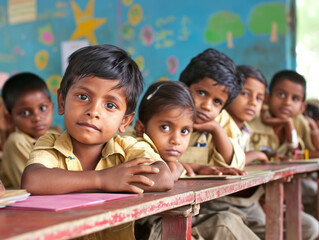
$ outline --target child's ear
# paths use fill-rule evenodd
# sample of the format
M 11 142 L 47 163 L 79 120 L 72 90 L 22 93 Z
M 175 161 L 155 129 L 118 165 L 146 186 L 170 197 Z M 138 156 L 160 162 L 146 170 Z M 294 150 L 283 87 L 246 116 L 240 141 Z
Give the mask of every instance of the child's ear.
M 124 116 L 120 126 L 118 130 L 120 133 L 124 133 L 127 126 L 133 121 L 135 114 L 135 112 L 132 113 Z
M 307 106 L 307 102 L 303 102 L 300 109 L 300 114 L 304 114 L 302 113 L 306 110 Z
M 137 120 L 135 124 L 136 135 L 139 137 L 142 137 L 143 135 L 144 132 L 145 134 L 145 127 L 143 123 L 139 120 Z
M 60 91 L 60 89 L 58 89 L 57 93 L 58 109 L 58 113 L 59 115 L 63 115 L 64 113 L 64 100 Z

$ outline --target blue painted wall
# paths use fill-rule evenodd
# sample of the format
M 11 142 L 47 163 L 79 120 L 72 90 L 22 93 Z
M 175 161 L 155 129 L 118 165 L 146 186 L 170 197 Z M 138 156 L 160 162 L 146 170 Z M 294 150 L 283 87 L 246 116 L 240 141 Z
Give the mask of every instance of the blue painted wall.
M 215 48 L 223 52 L 233 59 L 236 64 L 249 64 L 260 68 L 268 80 L 274 72 L 284 68 L 295 69 L 294 38 L 295 28 L 293 22 L 286 22 L 290 19 L 294 21 L 294 0 L 267 1 L 263 0 L 230 0 L 226 1 L 198 0 L 163 0 L 159 1 L 151 0 L 76 0 L 72 1 L 54 0 L 43 1 L 29 0 L 8 0 L 0 2 L 0 71 L 11 75 L 18 72 L 29 71 L 37 73 L 47 81 L 55 101 L 55 91 L 62 76 L 61 53 L 61 42 L 66 41 L 87 39 L 91 45 L 108 43 L 117 45 L 127 50 L 138 63 L 145 78 L 146 87 L 151 83 L 161 79 L 177 80 L 180 73 L 194 55 L 210 47 Z M 271 25 L 265 23 L 276 22 L 277 30 L 277 39 L 271 41 Z M 63 125 L 62 118 L 55 113 L 54 124 Z M 232 43 L 227 43 L 227 35 L 232 34 Z M 77 38 L 76 33 L 81 33 Z

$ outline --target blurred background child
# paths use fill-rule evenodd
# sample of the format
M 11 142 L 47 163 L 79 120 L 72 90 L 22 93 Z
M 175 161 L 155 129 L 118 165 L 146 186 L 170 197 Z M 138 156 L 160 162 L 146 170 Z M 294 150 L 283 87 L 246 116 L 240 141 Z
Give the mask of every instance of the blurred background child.
M 0 177 L 5 187 L 20 187 L 21 176 L 24 169 L 29 158 L 29 155 L 37 139 L 48 131 L 51 126 L 53 114 L 53 101 L 51 101 L 50 93 L 44 80 L 35 74 L 27 72 L 23 72 L 10 77 L 5 83 L 2 89 L 2 96 L 6 109 L 8 113 L 7 118 L 15 125 L 15 131 L 10 134 L 4 146 L 1 172 L 0 173 Z

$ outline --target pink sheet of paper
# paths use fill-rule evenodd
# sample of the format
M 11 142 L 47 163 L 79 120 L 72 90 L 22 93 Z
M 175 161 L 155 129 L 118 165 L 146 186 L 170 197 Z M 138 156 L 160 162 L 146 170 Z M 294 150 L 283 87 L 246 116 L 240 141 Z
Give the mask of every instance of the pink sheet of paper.
M 138 194 L 133 194 L 101 193 L 75 193 L 71 194 L 53 195 L 48 195 L 30 196 L 24 201 L 14 203 L 9 205 L 10 208 L 28 209 L 37 210 L 44 210 L 57 211 L 69 209 L 78 207 L 89 206 L 89 205 L 101 203 L 112 200 L 136 196 Z

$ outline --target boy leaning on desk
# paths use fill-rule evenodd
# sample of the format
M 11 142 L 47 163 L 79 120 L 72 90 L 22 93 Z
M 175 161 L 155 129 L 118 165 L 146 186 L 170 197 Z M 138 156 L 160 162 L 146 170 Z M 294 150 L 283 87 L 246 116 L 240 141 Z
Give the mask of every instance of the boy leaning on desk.
M 319 148 L 319 135 L 317 130 L 312 134 L 309 124 L 302 114 L 306 106 L 305 100 L 306 98 L 306 82 L 303 76 L 292 70 L 283 70 L 274 74 L 270 83 L 269 90 L 269 95 L 267 101 L 267 107 L 262 110 L 260 116 L 249 122 L 252 132 L 250 139 L 250 148 L 260 151 L 266 152 L 268 156 L 272 157 L 277 155 L 280 159 L 289 160 L 292 155 L 291 153 L 297 150 L 304 150 L 309 149 L 309 158 L 314 153 L 318 152 Z M 303 239 L 313 239 L 319 236 L 319 224 L 317 220 L 309 214 L 302 212 L 302 229 Z M 317 185 L 311 178 L 302 178 L 302 187 L 303 193 L 302 198 L 303 202 L 307 199 L 316 200 Z M 313 208 L 316 204 L 311 203 Z
M 58 194 L 88 191 L 126 192 L 141 193 L 145 191 L 167 191 L 173 187 L 174 181 L 170 170 L 160 157 L 149 145 L 142 142 L 137 142 L 133 137 L 122 137 L 115 135 L 117 131 L 124 132 L 126 128 L 133 120 L 138 99 L 143 89 L 143 79 L 137 65 L 125 51 L 112 45 L 100 45 L 81 48 L 69 56 L 69 64 L 63 77 L 58 94 L 58 113 L 64 116 L 66 131 L 61 134 L 46 134 L 38 140 L 32 152 L 22 177 L 22 187 L 32 194 Z M 122 225 L 100 231 L 83 237 L 82 239 L 134 239 L 134 223 L 130 222 Z

